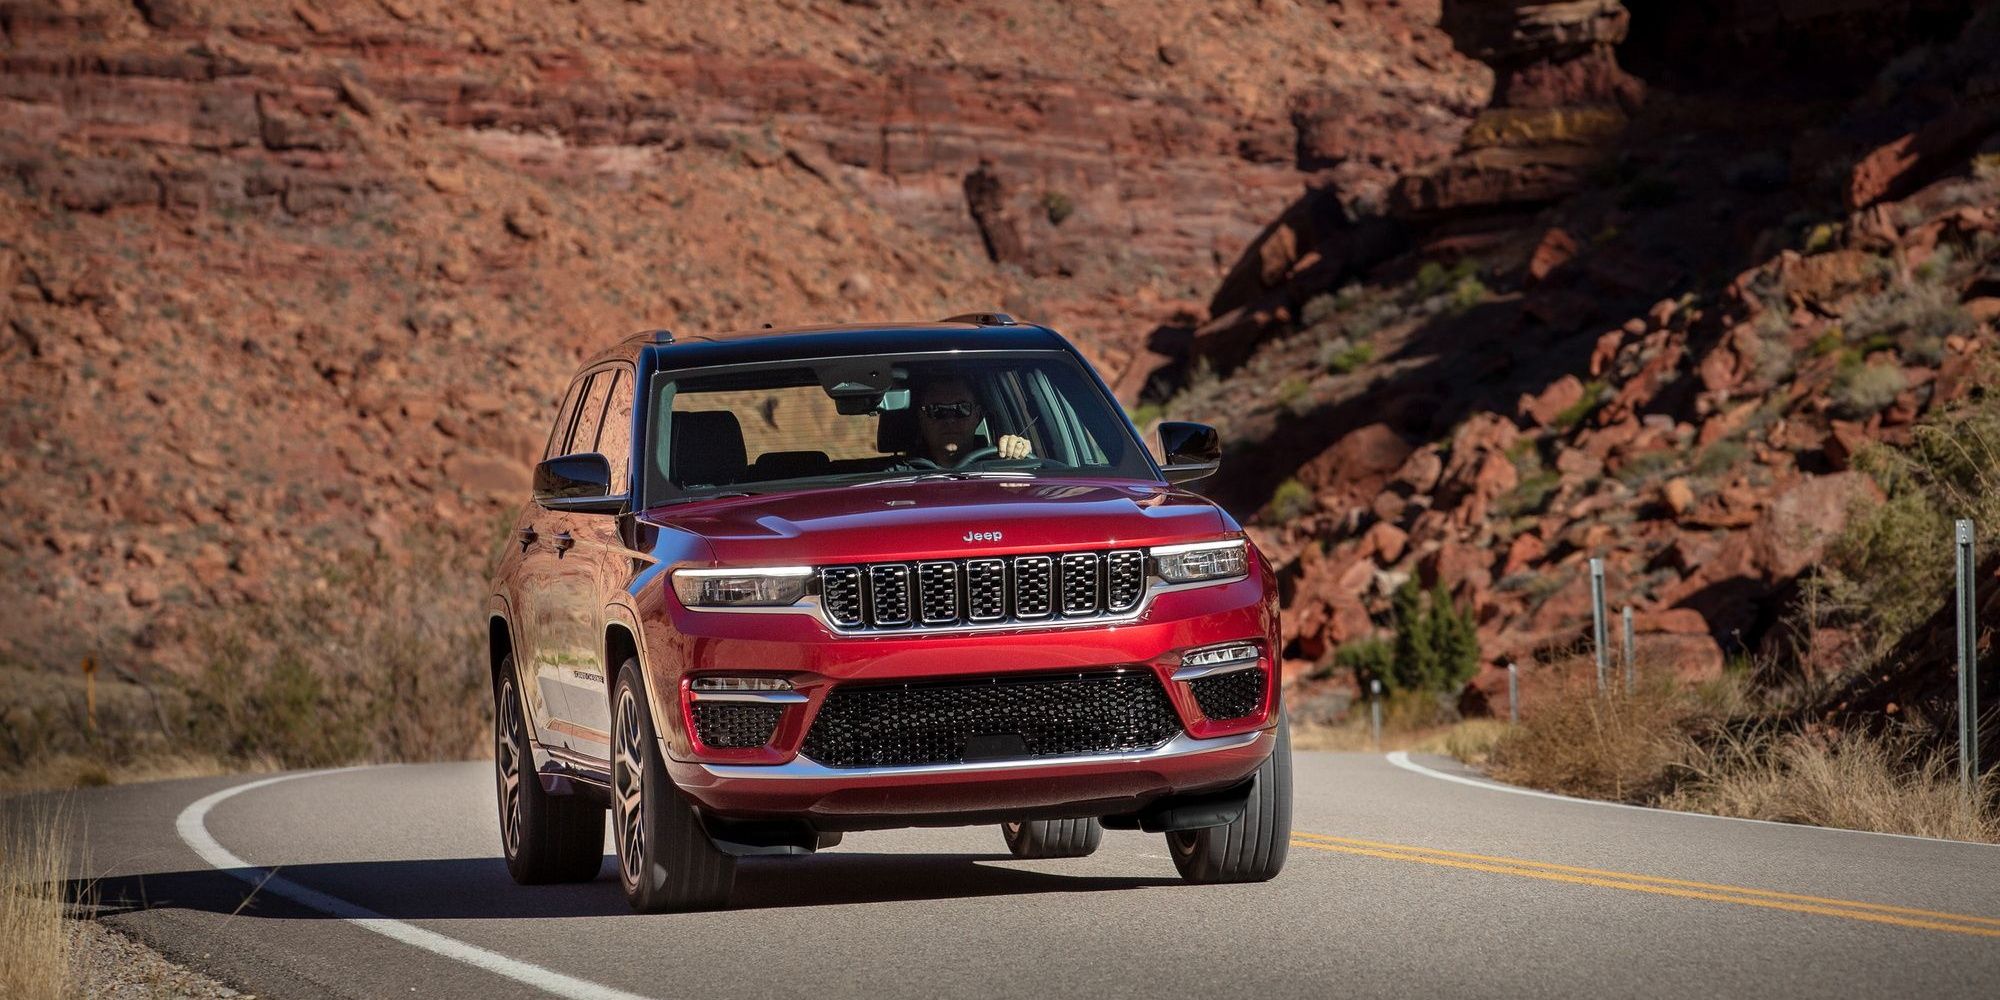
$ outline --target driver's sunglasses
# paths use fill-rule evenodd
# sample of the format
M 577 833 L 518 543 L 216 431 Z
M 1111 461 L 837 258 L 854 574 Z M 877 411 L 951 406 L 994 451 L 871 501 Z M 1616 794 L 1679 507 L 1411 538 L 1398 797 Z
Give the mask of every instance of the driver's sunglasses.
M 933 403 L 921 405 L 921 410 L 925 415 L 934 420 L 961 419 L 975 417 L 979 412 L 976 404 L 969 401 L 948 403 Z

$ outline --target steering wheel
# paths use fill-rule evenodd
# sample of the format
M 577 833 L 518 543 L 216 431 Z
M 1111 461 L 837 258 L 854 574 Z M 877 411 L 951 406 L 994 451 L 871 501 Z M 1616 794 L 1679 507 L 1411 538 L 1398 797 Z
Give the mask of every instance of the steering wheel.
M 903 460 L 906 465 L 913 469 L 933 471 L 939 470 L 940 466 L 930 459 L 918 456 L 908 456 Z
M 989 445 L 972 451 L 960 458 L 954 465 L 954 469 L 963 469 L 975 462 L 995 456 L 999 453 L 998 447 Z

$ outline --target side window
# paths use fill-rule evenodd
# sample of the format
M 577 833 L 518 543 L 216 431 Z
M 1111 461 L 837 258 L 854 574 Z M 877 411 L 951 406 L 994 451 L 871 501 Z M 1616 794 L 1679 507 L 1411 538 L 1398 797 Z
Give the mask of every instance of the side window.
M 630 452 L 633 394 L 632 379 L 624 367 L 617 368 L 612 380 L 603 424 L 598 436 L 595 450 L 606 456 L 610 463 L 612 479 L 611 492 L 615 494 L 627 492 L 629 488 L 628 467 Z
M 571 437 L 569 446 L 571 453 L 594 450 L 609 396 L 614 374 L 611 370 L 603 370 L 592 376 L 579 408 L 574 431 Z
M 564 454 L 569 438 L 569 430 L 574 421 L 575 412 L 588 380 L 579 380 L 572 383 L 561 405 L 542 458 L 546 460 Z

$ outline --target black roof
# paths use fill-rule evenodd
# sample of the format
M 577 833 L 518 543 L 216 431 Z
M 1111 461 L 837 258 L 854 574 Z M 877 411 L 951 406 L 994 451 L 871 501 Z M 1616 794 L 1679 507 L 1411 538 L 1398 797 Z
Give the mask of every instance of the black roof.
M 968 322 L 894 323 L 797 327 L 748 331 L 715 336 L 677 337 L 672 343 L 651 345 L 657 369 L 665 370 L 818 358 L 965 350 L 986 351 L 1069 350 L 1067 343 L 1053 331 L 1033 324 L 979 325 Z

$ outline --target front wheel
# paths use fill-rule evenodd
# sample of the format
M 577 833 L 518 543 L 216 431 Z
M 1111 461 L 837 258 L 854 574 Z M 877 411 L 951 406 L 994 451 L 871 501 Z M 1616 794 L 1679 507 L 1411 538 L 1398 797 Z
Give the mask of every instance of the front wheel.
M 668 777 L 635 660 L 628 659 L 620 670 L 614 694 L 612 783 L 614 822 L 622 888 L 632 908 L 643 913 L 725 908 L 733 886 L 735 858 L 715 848 L 692 808 Z
M 1229 883 L 1267 881 L 1277 875 L 1284 865 L 1289 844 L 1292 796 L 1288 724 L 1281 714 L 1274 751 L 1254 774 L 1254 785 L 1244 811 L 1236 820 L 1222 826 L 1166 833 L 1167 845 L 1179 872 L 1186 881 L 1198 883 Z
M 552 796 L 543 790 L 533 764 L 523 707 L 516 686 L 511 656 L 501 665 L 501 674 L 495 689 L 495 770 L 501 836 L 507 867 L 515 881 L 522 885 L 593 881 L 602 866 L 605 810 L 586 796 Z
M 1002 827 L 1003 837 L 1012 855 L 1017 858 L 1071 858 L 1089 856 L 1099 847 L 1104 827 L 1096 818 L 1073 819 L 1041 820 L 1003 823 Z

